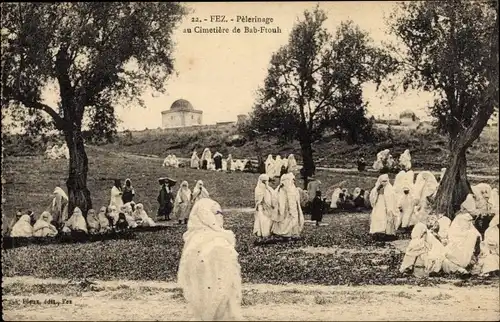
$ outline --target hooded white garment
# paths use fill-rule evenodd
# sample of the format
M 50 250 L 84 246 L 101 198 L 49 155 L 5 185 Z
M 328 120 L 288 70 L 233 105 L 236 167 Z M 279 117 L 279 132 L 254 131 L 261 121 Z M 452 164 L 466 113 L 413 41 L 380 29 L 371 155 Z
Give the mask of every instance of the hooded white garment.
M 393 186 L 394 190 L 394 191 L 397 195 L 398 198 L 400 198 L 403 193 L 403 189 L 407 184 L 407 175 L 406 171 L 402 170 L 396 175 Z
M 413 226 L 414 222 L 412 219 L 414 212 L 414 201 L 410 189 L 407 185 L 403 185 L 403 192 L 400 196 L 397 205 L 400 212 L 401 218 L 401 227 L 405 228 Z M 405 194 L 404 191 L 406 189 L 408 190 L 408 194 Z
M 340 194 L 342 193 L 342 189 L 340 188 L 335 188 L 335 189 L 332 194 L 330 207 L 333 209 L 337 209 L 338 207 L 338 202 L 340 198 Z
M 118 188 L 115 186 L 114 185 L 111 189 L 110 206 L 109 204 L 110 207 L 113 206 L 117 209 L 121 209 L 121 208 L 123 205 L 122 194 L 123 194 L 122 190 Z
M 273 178 L 274 170 L 274 162 L 275 162 L 272 155 L 270 154 L 269 154 L 265 162 L 265 164 L 266 174 L 271 178 Z
M 87 220 L 88 230 L 90 234 L 96 234 L 100 232 L 101 231 L 100 226 L 99 216 L 95 211 L 94 209 L 90 209 L 87 214 Z
M 379 233 L 383 233 L 389 235 L 395 235 L 395 231 L 400 224 L 400 217 L 399 212 L 397 209 L 397 200 L 395 200 L 396 196 L 393 188 L 389 181 L 389 177 L 387 174 L 383 174 L 378 178 L 374 188 L 370 191 L 370 202 L 373 206 L 373 208 L 370 219 L 370 234 Z
M 31 219 L 29 215 L 24 215 L 20 217 L 20 218 L 15 224 L 12 228 L 10 235 L 12 237 L 32 237 L 33 235 L 33 228 L 31 225 Z
M 423 171 L 418 174 L 414 188 L 414 196 L 416 205 L 414 210 L 415 216 L 415 220 L 418 221 L 425 222 L 427 217 L 429 214 L 431 209 L 427 198 L 433 196 L 437 191 L 439 184 L 434 176 L 431 172 L 427 171 Z
M 275 192 L 269 185 L 269 177 L 265 174 L 261 174 L 258 179 L 257 185 L 254 190 L 255 194 L 255 216 L 253 230 L 253 234 L 259 237 L 266 237 L 270 236 L 271 232 L 272 222 L 273 213 L 277 210 L 277 202 Z
M 499 263 L 500 256 L 499 235 L 499 216 L 497 213 L 491 221 L 488 229 L 486 229 L 484 236 L 484 240 L 481 244 L 481 251 L 480 255 L 478 259 L 478 265 L 480 269 L 480 273 L 483 275 L 496 271 L 500 270 Z
M 200 159 L 202 161 L 206 160 L 209 164 L 211 160 L 212 162 L 212 154 L 209 148 L 205 148 Z
M 439 228 L 438 235 L 443 245 L 446 246 L 448 243 L 448 236 L 451 223 L 451 220 L 447 217 L 443 215 L 441 215 L 438 220 Z
M 289 172 L 293 172 L 295 171 L 297 167 L 297 163 L 295 158 L 293 154 L 291 154 L 288 156 L 287 165 L 287 171 Z
M 403 272 L 414 265 L 417 257 L 422 255 L 428 252 L 430 247 L 429 248 L 425 241 L 425 238 L 428 232 L 427 226 L 422 223 L 417 223 L 414 227 L 411 233 L 411 239 L 406 249 L 404 257 L 399 270 Z
M 485 183 L 481 183 L 471 187 L 473 193 L 475 197 L 476 203 L 476 208 L 480 214 L 493 214 L 497 212 L 499 207 L 495 210 L 495 206 L 492 201 L 492 189 L 490 185 Z
M 144 227 L 152 227 L 156 226 L 156 224 L 153 220 L 153 219 L 149 217 L 144 209 L 144 207 L 142 203 L 138 203 L 134 211 L 133 216 L 138 225 Z
M 273 177 L 280 177 L 281 172 L 281 168 L 283 164 L 282 160 L 280 155 L 276 155 L 276 157 L 273 165 L 273 169 L 272 171 Z
M 234 164 L 233 159 L 231 154 L 228 154 L 228 156 L 225 163 L 223 161 L 223 170 L 226 171 L 234 171 Z
M 178 270 L 178 283 L 181 289 L 195 320 L 209 321 L 234 320 L 242 320 L 241 309 L 242 292 L 241 269 L 238 260 L 238 254 L 235 249 L 236 240 L 233 231 L 223 229 L 223 221 L 221 208 L 218 203 L 207 198 L 201 200 L 194 205 L 189 217 L 187 229 L 183 236 L 184 244 Z
M 58 232 L 56 227 L 51 224 L 52 218 L 49 212 L 46 211 L 41 214 L 40 218 L 36 221 L 33 227 L 33 236 L 36 237 L 52 237 L 56 236 Z
M 315 198 L 316 194 L 316 192 L 320 190 L 321 181 L 316 179 L 313 179 L 308 183 L 307 188 L 308 196 L 308 200 L 311 201 Z
M 54 197 L 50 208 L 50 212 L 53 219 L 58 224 L 63 224 L 68 218 L 68 201 L 69 203 L 68 197 L 64 191 L 64 190 L 57 186 L 54 191 Z
M 237 171 L 235 170 L 239 171 L 243 171 L 244 167 L 244 165 L 242 161 L 243 160 L 237 159 L 233 162 L 234 166 L 234 170 Z
M 100 228 L 99 232 L 102 233 L 104 233 L 111 229 L 108 217 L 106 215 L 107 209 L 104 205 L 103 207 L 101 207 L 99 212 L 98 215 L 99 224 Z
M 399 163 L 403 169 L 407 171 L 411 169 L 412 166 L 411 161 L 411 155 L 409 150 L 407 148 L 402 155 L 401 153 L 399 160 Z
M 295 176 L 291 173 L 287 173 L 282 176 L 280 180 L 280 184 L 277 188 L 277 211 L 273 213 L 273 220 L 272 233 L 285 237 L 298 237 L 302 231 L 305 222 L 304 217 L 300 203 L 300 195 L 298 190 L 294 183 Z
M 180 188 L 177 192 L 176 199 L 175 197 L 173 211 L 174 217 L 178 220 L 183 220 L 189 218 L 189 212 L 191 208 L 191 196 L 192 192 L 189 188 L 189 185 L 187 181 L 183 181 L 180 186 Z
M 195 169 L 199 169 L 200 167 L 200 160 L 198 156 L 196 151 L 193 151 L 190 162 L 190 168 Z
M 204 184 L 202 180 L 198 180 L 192 192 L 191 204 L 193 205 L 199 200 L 205 198 L 210 198 L 209 194 L 207 190 L 204 186 Z
M 73 214 L 66 222 L 65 227 L 72 231 L 83 231 L 88 234 L 87 224 L 85 218 L 84 218 L 81 210 L 77 207 L 74 208 Z
M 113 226 L 114 224 L 115 226 L 118 221 L 119 217 L 119 213 L 117 208 L 115 207 L 117 206 L 109 206 L 108 216 L 112 219 Z
M 390 153 L 390 151 L 388 148 L 377 153 L 377 158 L 373 165 L 373 169 L 377 171 L 380 171 L 383 167 L 384 163 L 387 162 L 388 157 Z
M 169 155 L 164 159 L 162 166 L 165 167 L 169 167 L 171 163 L 172 157 L 173 156 Z
M 170 166 L 176 168 L 180 167 L 179 166 L 179 161 L 175 155 L 172 155 L 171 162 Z
M 133 211 L 132 207 L 130 203 L 126 203 L 128 204 L 124 204 L 121 209 L 120 209 L 122 213 L 124 213 L 127 223 L 130 228 L 136 228 L 138 225 L 135 220 L 133 216 Z
M 460 270 L 459 268 L 465 269 L 471 262 L 477 240 L 481 239 L 481 235 L 473 225 L 473 216 L 463 210 L 470 208 L 470 205 L 462 204 L 462 209 L 455 217 L 450 226 L 448 233 L 448 243 L 446 247 L 446 258 L 452 265 L 443 265 L 443 270 L 447 273 L 451 273 Z M 471 199 L 466 199 L 465 203 L 470 203 Z

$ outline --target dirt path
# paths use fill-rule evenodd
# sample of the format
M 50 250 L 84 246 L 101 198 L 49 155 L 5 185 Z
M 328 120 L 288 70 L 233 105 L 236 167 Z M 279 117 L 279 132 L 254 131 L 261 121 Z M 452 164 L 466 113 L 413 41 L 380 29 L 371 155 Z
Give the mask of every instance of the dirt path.
M 356 287 L 338 286 L 270 285 L 244 284 L 243 313 L 247 320 L 412 320 L 498 320 L 500 316 L 498 287 L 480 286 L 469 288 L 461 288 L 449 285 L 430 287 L 394 286 L 366 286 Z M 84 291 L 78 286 L 68 285 L 68 281 L 51 279 L 37 279 L 29 277 L 3 278 L 3 320 L 187 320 L 191 319 L 180 290 L 175 283 L 152 281 L 114 281 L 98 282 L 94 290 Z M 31 300 L 31 304 L 25 303 Z
M 158 156 L 151 156 L 141 155 L 125 152 L 115 152 L 102 149 L 98 147 L 93 146 L 90 148 L 100 151 L 105 151 L 117 155 L 117 156 L 134 158 L 138 159 L 157 160 L 161 163 L 162 158 Z M 316 167 L 317 170 L 327 171 L 337 173 L 341 173 L 359 175 L 358 169 L 353 168 L 350 169 L 346 168 L 340 168 L 320 167 Z M 481 180 L 482 179 L 497 179 L 499 175 L 488 175 L 472 174 L 468 174 L 468 177 L 477 179 Z M 179 161 L 187 162 L 191 159 L 185 158 L 178 158 Z M 372 173 L 379 173 L 372 169 L 367 169 L 367 172 Z M 440 175 L 440 172 L 434 171 L 430 171 L 435 175 Z M 415 174 L 425 170 L 414 170 Z M 302 165 L 296 164 L 300 167 Z

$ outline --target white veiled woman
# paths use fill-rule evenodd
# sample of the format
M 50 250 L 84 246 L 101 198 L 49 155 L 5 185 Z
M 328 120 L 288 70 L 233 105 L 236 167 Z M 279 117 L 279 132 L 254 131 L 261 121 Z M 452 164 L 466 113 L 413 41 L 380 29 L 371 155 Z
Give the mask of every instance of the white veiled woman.
M 174 206 L 173 213 L 179 222 L 185 221 L 189 218 L 189 214 L 191 207 L 190 208 L 191 202 L 191 197 L 192 193 L 190 189 L 189 190 L 189 185 L 187 181 L 183 181 L 181 184 L 174 201 Z
M 291 173 L 287 173 L 282 176 L 280 180 L 280 184 L 277 189 L 277 211 L 273 213 L 273 218 L 272 233 L 286 238 L 293 237 L 299 237 L 305 222 L 304 217 L 300 203 L 300 197 L 299 192 L 294 182 L 295 176 Z
M 36 237 L 53 237 L 57 235 L 58 233 L 57 228 L 51 224 L 52 220 L 52 217 L 49 212 L 46 211 L 41 214 L 40 218 L 36 221 L 33 227 L 33 236 Z
M 499 258 L 500 260 L 499 229 L 499 215 L 497 214 L 491 221 L 488 228 L 485 233 L 485 237 L 481 245 L 481 251 L 480 255 L 478 259 L 478 265 L 481 275 L 485 276 L 500 269 L 499 264 L 500 266 Z
M 107 217 L 111 218 L 113 226 L 114 224 L 115 226 L 119 218 L 119 213 L 117 207 L 113 205 L 114 206 L 109 206 L 108 211 Z
M 200 159 L 197 154 L 196 150 L 194 150 L 191 157 L 190 164 L 190 168 L 195 169 L 199 169 L 200 167 Z
M 370 202 L 373 206 L 373 208 L 370 219 L 370 234 L 378 234 L 395 235 L 395 232 L 400 223 L 400 218 L 399 211 L 397 211 L 397 202 L 395 193 L 393 188 L 389 181 L 389 177 L 387 174 L 383 174 L 378 178 L 374 188 L 370 191 Z
M 429 171 L 423 171 L 418 174 L 417 177 L 414 189 L 414 195 L 416 206 L 415 211 L 415 220 L 418 221 L 425 222 L 431 210 L 431 206 L 428 198 L 432 197 L 436 192 L 439 185 L 434 175 Z
M 291 154 L 288 156 L 287 167 L 288 172 L 294 172 L 297 166 L 297 163 L 295 158 L 293 154 Z
M 31 225 L 31 219 L 29 215 L 22 215 L 19 220 L 15 223 L 11 230 L 10 235 L 12 237 L 32 237 L 33 235 L 33 228 Z
M 204 184 L 202 180 L 198 180 L 192 192 L 192 197 L 191 199 L 192 203 L 190 204 L 194 205 L 197 201 L 202 199 L 205 198 L 210 198 L 209 194 L 207 190 L 204 186 Z
M 72 231 L 78 231 L 88 233 L 88 230 L 86 221 L 80 208 L 79 207 L 75 207 L 73 214 L 66 222 L 63 231 L 67 232 Z
M 265 174 L 261 174 L 258 179 L 257 185 L 254 190 L 255 194 L 255 217 L 253 229 L 253 234 L 257 236 L 257 237 L 266 238 L 271 235 L 272 221 L 273 214 L 276 210 L 277 202 L 275 195 L 275 191 L 269 186 L 269 177 Z
M 242 320 L 241 309 L 242 292 L 241 279 L 241 270 L 238 260 L 238 254 L 235 249 L 236 240 L 233 231 L 223 229 L 223 219 L 220 205 L 211 199 L 205 198 L 196 203 L 193 207 L 187 227 L 187 231 L 183 235 L 184 245 L 178 269 L 178 283 L 181 289 L 195 320 L 211 321 L 222 320 Z
M 406 171 L 410 170 L 412 166 L 411 161 L 411 155 L 409 149 L 406 149 L 403 154 L 401 154 L 399 159 L 399 163 L 404 170 Z
M 276 155 L 275 160 L 273 165 L 273 169 L 272 171 L 273 177 L 280 177 L 281 172 L 281 168 L 283 164 L 282 159 L 280 155 Z
M 490 185 L 485 183 L 481 183 L 471 187 L 473 193 L 475 197 L 476 203 L 476 208 L 480 214 L 495 214 L 495 206 L 492 201 L 492 189 Z
M 225 165 L 226 171 L 234 171 L 234 164 L 232 154 L 228 154 Z
M 448 260 L 443 263 L 443 271 L 447 273 L 452 273 L 457 271 L 461 273 L 466 272 L 466 268 L 471 262 L 474 252 L 476 244 L 481 238 L 480 234 L 473 224 L 473 216 L 469 213 L 468 209 L 474 209 L 474 199 L 468 197 L 461 206 L 461 210 L 457 214 L 451 224 L 448 233 L 448 243 L 446 247 L 446 259 Z
M 266 174 L 271 178 L 273 178 L 274 164 L 274 160 L 272 155 L 270 154 L 269 154 L 265 162 L 265 166 Z
M 142 203 L 138 203 L 135 210 L 134 211 L 133 216 L 139 226 L 144 227 L 152 227 L 156 226 L 156 224 L 153 220 L 153 219 L 149 217 L 144 209 L 144 207 Z
M 338 207 L 338 203 L 340 199 L 340 195 L 342 194 L 342 189 L 338 187 L 333 191 L 331 198 L 331 202 L 330 207 L 333 209 L 337 209 Z
M 407 186 L 407 175 L 406 171 L 402 170 L 400 171 L 399 171 L 395 178 L 393 186 L 395 192 L 398 198 L 403 194 L 403 189 L 406 184 Z
M 212 160 L 212 154 L 209 148 L 205 148 L 200 159 L 203 161 L 204 160 L 208 162 Z
M 107 207 L 103 206 L 102 208 L 101 206 L 98 216 L 100 230 L 98 231 L 101 233 L 105 233 L 111 229 L 109 220 L 107 216 Z
M 52 216 L 52 220 L 58 224 L 59 228 L 63 226 L 65 221 L 68 219 L 68 205 L 69 201 L 68 197 L 62 188 L 56 187 L 54 191 L 54 197 L 50 209 L 50 213 Z

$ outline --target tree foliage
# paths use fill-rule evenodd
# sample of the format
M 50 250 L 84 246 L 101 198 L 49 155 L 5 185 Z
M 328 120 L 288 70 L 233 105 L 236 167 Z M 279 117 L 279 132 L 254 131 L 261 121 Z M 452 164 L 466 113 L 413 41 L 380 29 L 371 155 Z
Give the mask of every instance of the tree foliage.
M 478 137 L 498 105 L 498 26 L 497 1 L 475 1 L 458 0 L 454 1 L 403 2 L 391 16 L 389 21 L 391 30 L 404 45 L 400 67 L 403 74 L 403 88 L 415 88 L 436 93 L 438 97 L 430 108 L 433 116 L 437 119 L 438 127 L 449 136 L 450 159 L 447 172 L 441 183 L 437 196 L 436 210 L 451 215 L 458 207 L 470 190 L 466 175 L 466 151 Z
M 2 107 L 8 106 L 13 114 L 21 115 L 27 111 L 29 115 L 36 111 L 42 111 L 50 115 L 56 128 L 63 132 L 70 151 L 70 170 L 67 184 L 71 211 L 76 202 L 86 212 L 90 203 L 90 194 L 86 188 L 87 160 L 81 134 L 83 117 L 86 110 L 90 111 L 93 123 L 106 128 L 98 130 L 104 133 L 116 124 L 112 116 L 112 106 L 121 100 L 143 104 L 139 97 L 148 86 L 160 92 L 165 92 L 165 81 L 174 72 L 172 55 L 173 45 L 171 38 L 172 32 L 186 11 L 179 3 L 154 3 L 122 2 L 98 3 L 87 2 L 59 3 L 2 3 Z M 47 104 L 43 96 L 48 86 L 56 84 L 57 107 Z M 107 122 L 99 122 L 104 116 Z
M 321 138 L 326 129 L 346 133 L 349 140 L 355 142 L 372 134 L 369 120 L 365 117 L 366 105 L 362 98 L 362 85 L 369 82 L 380 84 L 385 75 L 395 69 L 395 61 L 383 50 L 374 46 L 367 33 L 362 31 L 350 21 L 342 22 L 334 35 L 323 26 L 328 17 L 325 12 L 317 7 L 312 11 L 305 11 L 303 19 L 294 26 L 291 32 L 288 43 L 273 54 L 263 88 L 259 90 L 252 114 L 251 126 L 260 132 L 277 136 L 289 140 L 297 139 L 301 144 L 304 165 L 309 173 L 314 173 L 311 144 Z

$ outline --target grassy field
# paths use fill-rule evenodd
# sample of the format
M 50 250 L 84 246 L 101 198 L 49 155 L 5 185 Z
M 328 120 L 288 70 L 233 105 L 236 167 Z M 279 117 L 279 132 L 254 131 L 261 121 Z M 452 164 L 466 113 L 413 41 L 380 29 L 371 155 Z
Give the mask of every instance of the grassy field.
M 234 210 L 227 210 L 225 226 L 235 232 L 244 282 L 260 283 L 285 283 L 289 282 L 337 285 L 440 283 L 439 278 L 428 281 L 417 281 L 410 277 L 401 276 L 397 270 L 403 255 L 402 248 L 395 244 L 384 244 L 374 243 L 368 234 L 369 214 L 365 213 L 327 215 L 325 220 L 329 225 L 324 227 L 306 226 L 303 233 L 303 240 L 291 243 L 279 243 L 254 247 L 254 239 L 251 234 L 253 223 L 253 213 Z M 19 276 L 54 277 L 69 278 L 92 274 L 97 278 L 105 280 L 120 279 L 174 281 L 182 247 L 182 235 L 186 228 L 173 226 L 161 231 L 136 233 L 133 240 L 112 240 L 81 244 L 32 245 L 1 252 L 4 276 Z M 180 181 L 187 180 L 192 186 L 198 178 L 204 181 L 209 192 L 226 209 L 253 206 L 253 191 L 258 174 L 236 173 L 230 174 L 187 169 L 170 169 L 161 167 L 161 159 L 144 158 L 132 155 L 103 152 L 94 148 L 88 149 L 90 163 L 89 184 L 95 208 L 109 204 L 109 194 L 113 177 L 131 178 L 137 194 L 136 201 L 144 203 L 147 212 L 154 212 L 156 208 L 157 177 L 168 175 Z M 64 187 L 67 165 L 66 160 L 46 160 L 41 157 L 9 157 L 4 160 L 3 175 L 5 179 L 3 211 L 4 221 L 18 209 L 31 210 L 39 213 L 49 205 L 54 187 L 58 185 Z M 325 187 L 347 179 L 349 187 L 371 188 L 376 180 L 375 175 L 347 175 L 321 171 L 318 176 Z

